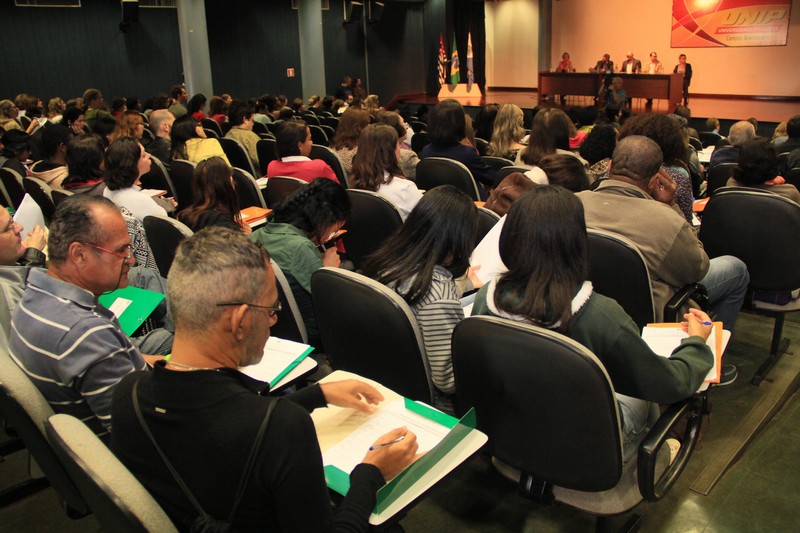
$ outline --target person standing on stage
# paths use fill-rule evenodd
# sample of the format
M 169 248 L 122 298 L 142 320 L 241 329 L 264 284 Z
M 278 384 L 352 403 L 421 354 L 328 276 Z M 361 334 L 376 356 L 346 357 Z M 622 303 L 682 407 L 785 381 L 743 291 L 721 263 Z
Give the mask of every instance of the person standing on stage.
M 686 54 L 679 54 L 679 63 L 674 68 L 673 73 L 679 73 L 684 74 L 683 93 L 683 105 L 688 107 L 689 86 L 691 82 L 693 72 L 691 64 L 687 63 L 687 58 Z

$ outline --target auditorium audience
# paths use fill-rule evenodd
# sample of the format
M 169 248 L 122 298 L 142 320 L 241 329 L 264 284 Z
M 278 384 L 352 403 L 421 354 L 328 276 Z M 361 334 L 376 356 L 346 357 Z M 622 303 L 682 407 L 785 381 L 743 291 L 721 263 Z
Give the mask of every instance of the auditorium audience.
M 785 179 L 779 174 L 776 150 L 766 138 L 756 138 L 744 143 L 740 149 L 737 167 L 733 171 L 733 176 L 727 181 L 727 186 L 756 188 L 777 194 L 800 204 L 800 193 L 794 185 L 786 183 Z
M 101 139 L 105 147 L 106 147 L 117 138 L 119 131 L 119 123 L 110 114 L 107 116 L 101 116 L 96 118 L 91 129 L 93 133 L 97 134 Z
M 571 130 L 574 126 L 568 117 L 562 110 L 555 108 L 548 108 L 538 112 L 534 117 L 527 147 L 519 151 L 514 165 L 524 166 L 533 169 L 537 166 L 542 157 L 557 153 L 568 154 L 580 159 L 583 163 L 583 158 L 569 150 L 569 140 L 571 136 Z
M 253 132 L 253 107 L 239 100 L 235 100 L 230 104 L 228 117 L 229 121 L 232 126 L 225 136 L 225 138 L 237 140 L 244 147 L 250 158 L 254 162 L 256 169 L 259 165 L 257 149 L 257 144 L 260 138 L 257 134 Z
M 26 130 L 22 126 L 18 118 L 20 111 L 16 104 L 10 100 L 0 100 L 0 127 L 7 132 L 13 130 L 17 130 L 29 133 L 35 130 L 38 125 L 37 121 L 32 121 Z
M 311 298 L 311 275 L 322 266 L 340 267 L 340 260 L 336 247 L 327 247 L 326 243 L 336 237 L 350 213 L 350 201 L 344 188 L 328 179 L 313 179 L 309 185 L 295 192 L 275 207 L 270 221 L 252 233 L 250 239 L 265 246 L 273 259 L 287 277 L 307 330 L 310 344 L 318 348 L 322 346 L 320 341 Z
M 686 147 L 683 140 L 679 123 L 668 116 L 656 113 L 647 113 L 640 115 L 634 116 L 626 122 L 620 131 L 620 140 L 630 135 L 640 135 L 650 138 L 658 144 L 662 153 L 664 169 L 668 175 L 676 184 L 675 200 L 687 221 L 691 224 L 693 212 L 693 192 L 691 178 L 689 174 Z
M 216 121 L 221 127 L 228 117 L 228 104 L 219 96 L 212 96 L 209 102 L 209 117 Z
M 72 132 L 68 127 L 58 124 L 54 124 L 42 129 L 41 137 L 44 159 L 33 164 L 30 170 L 30 175 L 41 180 L 54 189 L 62 189 L 62 183 L 68 174 L 66 155 L 67 145 L 73 136 Z
M 772 135 L 771 139 L 774 146 L 778 146 L 785 141 L 788 140 L 787 129 L 788 121 L 783 121 L 778 124 L 775 129 Z
M 187 110 L 185 106 L 188 99 L 188 95 L 185 87 L 181 84 L 177 84 L 172 87 L 170 92 L 171 104 L 168 109 L 177 119 L 187 114 Z
M 520 142 L 525 135 L 525 130 L 523 126 L 523 113 L 521 109 L 514 104 L 503 104 L 500 108 L 495 119 L 492 135 L 489 145 L 488 151 L 488 155 L 506 158 L 512 161 L 516 160 L 519 151 L 525 147 Z
M 357 76 L 353 78 L 352 87 L 352 94 L 353 98 L 363 101 L 367 98 L 367 94 L 365 90 L 362 85 L 362 81 L 360 77 Z
M 133 138 L 144 145 L 150 142 L 144 139 L 144 129 L 147 127 L 143 118 L 137 111 L 125 111 L 118 121 L 117 128 L 115 135 L 115 139 L 124 136 Z
M 207 138 L 201 126 L 192 115 L 186 115 L 173 121 L 171 132 L 171 159 L 183 159 L 197 163 L 209 157 L 220 157 L 229 164 L 228 160 L 218 140 L 211 138 Z
M 49 100 L 47 108 L 46 117 L 50 123 L 55 124 L 60 123 L 61 119 L 62 121 L 63 114 L 66 109 L 66 105 L 62 99 L 58 97 L 56 97 Z
M 400 144 L 396 130 L 390 126 L 383 124 L 375 124 L 369 126 L 362 131 L 358 141 L 359 149 L 354 159 L 350 186 L 354 189 L 361 189 L 375 192 L 389 200 L 398 210 L 402 219 L 406 220 L 410 212 L 422 197 L 422 193 L 417 188 L 414 182 L 406 179 L 399 165 Z
M 469 197 L 452 186 L 446 185 L 437 187 L 427 192 L 411 212 L 404 224 L 373 253 L 367 259 L 363 267 L 364 274 L 394 289 L 411 307 L 420 328 L 434 386 L 434 407 L 453 413 L 452 397 L 455 392 L 451 350 L 452 331 L 458 322 L 465 318 L 455 280 L 468 272 L 469 258 L 475 246 L 477 227 L 477 209 Z
M 311 137 L 310 130 L 305 122 L 301 120 L 295 121 L 285 121 L 281 124 L 276 133 L 276 149 L 279 160 L 270 161 L 267 171 L 267 178 L 278 176 L 294 177 L 309 182 L 321 177 L 339 183 L 339 181 L 331 167 L 321 159 L 309 159 L 313 143 Z
M 731 126 L 728 135 L 728 139 L 731 144 L 730 146 L 722 146 L 717 148 L 712 152 L 708 168 L 709 170 L 715 166 L 722 163 L 736 163 L 738 160 L 740 148 L 744 143 L 755 137 L 755 129 L 751 123 L 747 121 L 738 121 Z
M 718 141 L 724 138 L 719 132 L 720 130 L 720 123 L 718 119 L 714 117 L 709 117 L 705 122 L 705 131 L 713 136 L 715 136 L 717 141 Z
M 479 153 L 474 147 L 461 144 L 467 136 L 465 112 L 460 103 L 452 98 L 438 102 L 431 112 L 428 121 L 428 132 L 430 143 L 423 148 L 419 158 L 423 159 L 430 157 L 440 157 L 452 159 L 461 162 L 470 170 L 477 183 L 489 188 L 493 186 L 495 178 L 495 172 L 480 157 Z
M 104 160 L 106 189 L 103 193 L 104 197 L 108 198 L 118 205 L 125 207 L 141 222 L 148 215 L 158 215 L 165 216 L 170 212 L 174 212 L 174 204 L 159 198 L 154 198 L 141 191 L 139 184 L 139 178 L 150 170 L 150 156 L 136 140 L 129 137 L 121 137 L 113 142 L 106 151 Z
M 591 350 L 603 364 L 614 386 L 621 415 L 624 462 L 632 457 L 640 442 L 659 417 L 658 403 L 667 404 L 682 400 L 695 393 L 713 364 L 713 355 L 706 342 L 712 328 L 702 323 L 710 320 L 707 314 L 695 309 L 684 315 L 689 336 L 669 358 L 661 357 L 652 351 L 642 339 L 635 323 L 615 301 L 594 292 L 591 282 L 587 280 L 587 232 L 581 202 L 570 192 L 557 186 L 539 186 L 526 193 L 511 207 L 499 241 L 500 256 L 509 269 L 497 281 L 491 281 L 481 288 L 475 300 L 473 315 L 492 315 L 553 330 L 569 337 Z
M 28 170 L 26 166 L 31 153 L 30 140 L 30 135 L 19 129 L 12 129 L 2 134 L 0 138 L 0 145 L 2 145 L 2 151 L 0 151 L 0 167 L 12 169 L 22 177 L 28 176 Z
M 157 364 L 153 372 L 132 374 L 114 390 L 112 450 L 153 495 L 181 531 L 189 531 L 199 514 L 165 466 L 154 445 L 168 450 L 169 461 L 203 510 L 218 521 L 229 520 L 235 531 L 367 531 L 369 516 L 376 504 L 376 491 L 414 460 L 417 448 L 415 433 L 401 427 L 378 438 L 376 443 L 397 442 L 391 446 L 374 447 L 349 474 L 350 490 L 334 511 L 325 482 L 320 450 L 313 424 L 307 412 L 328 404 L 354 408 L 368 414 L 383 398 L 375 388 L 356 379 L 309 386 L 280 399 L 266 396 L 269 388 L 239 372 L 239 368 L 260 362 L 271 325 L 277 320 L 278 291 L 268 255 L 236 232 L 216 227 L 202 231 L 180 244 L 170 275 L 169 298 L 175 316 L 176 338 L 170 361 Z M 235 486 L 240 483 L 251 451 L 255 457 L 238 507 Z M 260 445 L 256 433 L 269 416 Z M 210 450 L 217 460 L 208 460 Z M 141 409 L 141 422 L 135 411 Z
M 493 135 L 494 122 L 498 113 L 500 108 L 500 104 L 487 104 L 480 109 L 476 117 L 476 123 L 475 136 L 489 142 Z
M 239 207 L 238 197 L 234 188 L 231 168 L 225 161 L 218 157 L 211 157 L 202 161 L 196 166 L 192 183 L 193 199 L 192 205 L 182 210 L 178 215 L 178 220 L 184 223 L 194 232 L 210 226 L 219 226 L 249 234 L 251 230 L 249 225 L 243 224 Z
M 333 137 L 330 141 L 329 146 L 339 157 L 342 162 L 344 168 L 348 175 L 352 175 L 353 167 L 353 159 L 358 149 L 358 140 L 361 133 L 370 123 L 370 115 L 367 111 L 351 107 L 346 110 L 341 116 L 338 126 Z
M 791 152 L 799 148 L 800 148 L 800 113 L 790 118 L 787 122 L 786 130 L 787 140 L 779 144 L 777 142 L 775 146 L 777 153 L 782 153 Z
M 110 109 L 111 114 L 118 120 L 119 120 L 122 114 L 127 110 L 125 98 L 123 97 L 115 97 L 112 101 Z
M 379 111 L 375 116 L 375 124 L 385 124 L 394 128 L 398 135 L 400 149 L 398 162 L 404 176 L 413 181 L 416 177 L 416 167 L 419 162 L 419 158 L 415 152 L 409 148 L 409 135 L 413 135 L 413 132 L 399 113 L 390 111 Z
M 87 133 L 87 126 L 85 122 L 85 115 L 81 108 L 77 107 L 68 107 L 64 112 L 62 118 L 61 123 L 69 127 L 73 132 L 76 135 Z

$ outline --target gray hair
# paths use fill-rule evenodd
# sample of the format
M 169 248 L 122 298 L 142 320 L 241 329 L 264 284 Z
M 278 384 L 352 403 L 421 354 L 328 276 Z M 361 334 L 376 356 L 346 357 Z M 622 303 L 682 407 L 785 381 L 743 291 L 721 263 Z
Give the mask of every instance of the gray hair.
M 648 180 L 658 172 L 663 160 L 663 154 L 658 144 L 650 138 L 639 135 L 631 135 L 620 140 L 613 153 L 610 174 L 624 176 L 636 181 L 643 181 Z
M 191 331 L 204 331 L 218 320 L 224 309 L 216 303 L 233 301 L 244 302 L 254 302 L 265 290 L 265 272 L 270 260 L 266 250 L 251 241 L 239 231 L 217 227 L 209 227 L 198 232 L 180 244 L 169 274 L 168 285 L 168 299 L 176 327 Z
M 746 142 L 754 138 L 755 136 L 755 129 L 752 123 L 747 121 L 738 121 L 732 125 L 729 131 L 729 140 L 733 146 L 741 147 Z
M 48 250 L 50 261 L 56 264 L 63 263 L 67 258 L 69 247 L 73 242 L 85 242 L 96 243 L 101 239 L 103 228 L 96 224 L 94 214 L 95 209 L 104 207 L 119 212 L 115 204 L 110 200 L 102 196 L 82 194 L 76 194 L 64 200 L 57 208 L 50 225 L 50 232 L 48 240 Z

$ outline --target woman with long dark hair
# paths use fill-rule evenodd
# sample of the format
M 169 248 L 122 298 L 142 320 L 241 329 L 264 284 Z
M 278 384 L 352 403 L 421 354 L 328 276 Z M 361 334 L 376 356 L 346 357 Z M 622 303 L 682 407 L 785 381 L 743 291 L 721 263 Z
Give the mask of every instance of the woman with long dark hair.
M 360 134 L 370 123 L 370 114 L 365 110 L 349 107 L 342 115 L 338 126 L 329 146 L 339 156 L 348 175 L 352 173 L 353 160 L 358 150 L 358 142 Z
M 436 407 L 452 412 L 451 398 L 455 391 L 451 350 L 451 335 L 456 324 L 465 317 L 454 280 L 468 272 L 469 258 L 475 246 L 477 227 L 477 209 L 470 198 L 452 186 L 439 186 L 426 193 L 409 215 L 403 226 L 368 257 L 363 267 L 364 274 L 394 289 L 412 308 L 421 331 L 434 385 L 434 403 Z
M 195 118 L 188 114 L 176 119 L 173 123 L 171 131 L 171 138 L 172 148 L 171 159 L 183 159 L 198 163 L 210 157 L 221 157 L 226 164 L 230 164 L 218 140 L 206 137 L 201 125 Z
M 238 202 L 238 198 L 234 187 L 231 168 L 225 161 L 218 157 L 212 157 L 199 162 L 195 168 L 192 185 L 194 200 L 193 204 L 180 212 L 177 218 L 195 232 L 209 226 L 220 226 L 250 234 L 251 230 L 249 225 L 243 224 Z
M 704 312 L 694 309 L 685 315 L 684 327 L 690 335 L 669 358 L 660 357 L 652 351 L 642 339 L 635 323 L 614 300 L 593 292 L 592 284 L 587 279 L 587 234 L 582 203 L 572 192 L 557 186 L 543 185 L 526 192 L 512 205 L 500 238 L 500 256 L 509 270 L 496 281 L 489 281 L 477 294 L 472 315 L 493 315 L 556 331 L 573 339 L 592 351 L 603 364 L 614 386 L 622 414 L 624 459 L 629 460 L 640 441 L 658 417 L 657 403 L 674 403 L 692 395 L 702 383 L 713 362 L 713 356 L 706 342 L 712 328 L 702 323 L 711 319 Z

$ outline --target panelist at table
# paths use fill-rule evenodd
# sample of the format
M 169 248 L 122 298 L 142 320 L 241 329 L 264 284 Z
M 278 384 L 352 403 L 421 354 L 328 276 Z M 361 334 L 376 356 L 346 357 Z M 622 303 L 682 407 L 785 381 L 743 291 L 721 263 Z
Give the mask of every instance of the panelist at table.
M 626 60 L 622 64 L 619 72 L 623 73 L 632 74 L 636 74 L 641 73 L 642 67 L 641 60 L 634 58 L 634 55 L 632 51 L 628 51 L 626 54 Z

